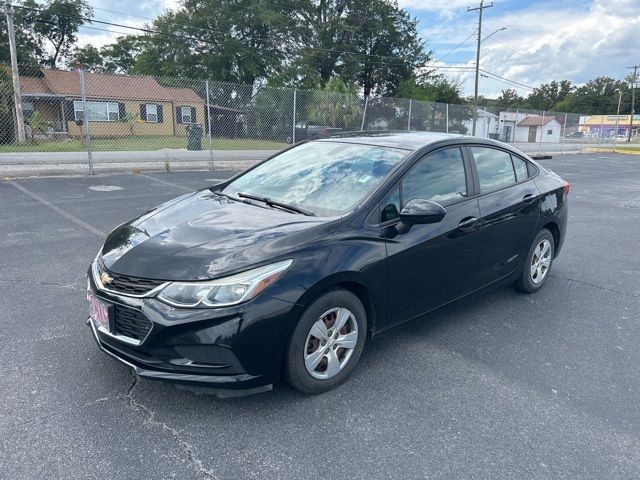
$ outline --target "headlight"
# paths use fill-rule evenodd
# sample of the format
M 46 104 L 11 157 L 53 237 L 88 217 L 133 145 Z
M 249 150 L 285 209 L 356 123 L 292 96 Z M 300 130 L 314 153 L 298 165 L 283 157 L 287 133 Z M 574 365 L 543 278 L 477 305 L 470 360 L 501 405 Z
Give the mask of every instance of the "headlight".
M 216 307 L 233 305 L 247 301 L 257 296 L 280 277 L 292 263 L 292 260 L 286 260 L 220 279 L 201 282 L 173 282 L 168 285 L 158 294 L 157 298 L 168 304 L 178 307 Z

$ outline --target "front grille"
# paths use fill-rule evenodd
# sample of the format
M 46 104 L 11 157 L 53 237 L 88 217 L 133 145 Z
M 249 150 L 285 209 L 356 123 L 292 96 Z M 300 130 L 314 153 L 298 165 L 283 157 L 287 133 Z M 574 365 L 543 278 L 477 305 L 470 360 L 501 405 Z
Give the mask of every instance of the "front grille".
M 161 280 L 148 279 L 130 276 L 109 271 L 104 264 L 102 258 L 98 258 L 98 275 L 101 275 L 103 272 L 108 274 L 113 280 L 105 286 L 107 289 L 126 294 L 133 295 L 144 295 L 165 282 Z
M 115 329 L 114 333 L 117 335 L 121 335 L 129 337 L 136 340 L 141 341 L 147 336 L 152 327 L 152 322 L 146 317 L 140 311 L 115 304 L 114 309 Z

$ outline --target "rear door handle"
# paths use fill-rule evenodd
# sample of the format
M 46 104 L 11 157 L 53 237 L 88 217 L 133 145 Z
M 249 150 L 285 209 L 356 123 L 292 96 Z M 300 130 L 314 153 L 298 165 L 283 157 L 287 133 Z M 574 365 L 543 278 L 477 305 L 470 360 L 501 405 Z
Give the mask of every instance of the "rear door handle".
M 526 194 L 523 198 L 523 202 L 526 203 L 532 203 L 535 198 L 536 197 L 532 194 Z
M 475 225 L 475 223 L 479 220 L 475 217 L 467 217 L 463 219 L 459 223 L 458 227 L 461 229 L 467 229 Z

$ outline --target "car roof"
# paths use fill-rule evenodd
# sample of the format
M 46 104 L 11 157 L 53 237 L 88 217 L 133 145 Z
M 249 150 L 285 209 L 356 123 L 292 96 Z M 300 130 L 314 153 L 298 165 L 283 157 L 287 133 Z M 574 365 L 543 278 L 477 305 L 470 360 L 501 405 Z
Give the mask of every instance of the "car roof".
M 465 144 L 472 145 L 481 145 L 497 147 L 508 150 L 520 156 L 532 160 L 529 156 L 510 145 L 496 140 L 466 135 L 435 132 L 378 131 L 368 132 L 347 132 L 340 134 L 332 134 L 329 138 L 314 140 L 316 142 L 331 142 L 352 143 L 402 149 L 414 152 L 430 145 L 438 144 L 444 146 L 449 146 Z
M 434 132 L 405 132 L 383 131 L 373 131 L 371 132 L 348 132 L 336 134 L 332 134 L 329 138 L 316 140 L 322 142 L 331 142 L 354 143 L 404 149 L 414 151 L 433 143 L 445 140 L 461 139 L 467 137 L 463 135 Z

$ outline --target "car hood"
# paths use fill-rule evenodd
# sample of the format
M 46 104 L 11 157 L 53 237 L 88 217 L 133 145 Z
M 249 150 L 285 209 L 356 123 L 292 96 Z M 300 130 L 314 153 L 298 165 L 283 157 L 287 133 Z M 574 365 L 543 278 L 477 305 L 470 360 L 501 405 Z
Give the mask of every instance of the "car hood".
M 231 200 L 207 190 L 203 190 L 174 199 L 115 229 L 108 236 L 101 252 L 106 268 L 117 273 L 138 277 L 167 280 L 201 280 L 215 278 L 263 262 L 282 259 L 292 250 L 317 239 L 335 230 L 339 219 L 306 216 Z

